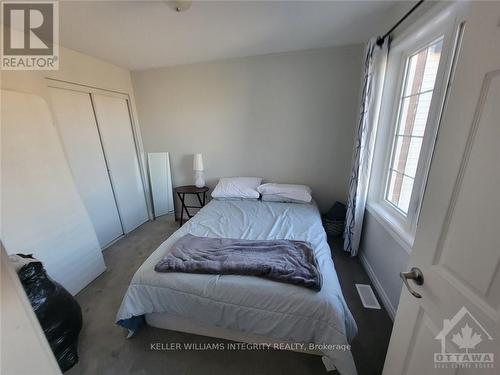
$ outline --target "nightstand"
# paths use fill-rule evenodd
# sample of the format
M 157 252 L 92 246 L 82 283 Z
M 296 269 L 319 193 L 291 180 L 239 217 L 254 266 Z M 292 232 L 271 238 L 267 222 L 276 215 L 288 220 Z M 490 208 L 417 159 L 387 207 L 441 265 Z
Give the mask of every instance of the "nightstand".
M 181 203 L 180 226 L 182 226 L 184 222 L 184 210 L 188 216 L 188 220 L 194 216 L 189 212 L 188 208 L 201 208 L 205 206 L 206 200 L 206 192 L 210 189 L 206 187 L 199 188 L 193 185 L 187 185 L 185 186 L 181 186 L 174 188 L 174 190 L 178 197 Z M 196 195 L 199 203 L 199 206 L 186 205 L 185 198 L 186 194 L 189 195 Z

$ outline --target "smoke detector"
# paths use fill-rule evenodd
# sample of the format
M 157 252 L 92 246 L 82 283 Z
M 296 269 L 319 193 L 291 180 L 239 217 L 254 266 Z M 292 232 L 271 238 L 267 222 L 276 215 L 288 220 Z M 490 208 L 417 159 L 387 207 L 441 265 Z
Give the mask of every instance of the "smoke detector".
M 182 12 L 186 11 L 190 8 L 192 4 L 192 0 L 166 0 L 165 3 L 169 8 L 179 13 Z

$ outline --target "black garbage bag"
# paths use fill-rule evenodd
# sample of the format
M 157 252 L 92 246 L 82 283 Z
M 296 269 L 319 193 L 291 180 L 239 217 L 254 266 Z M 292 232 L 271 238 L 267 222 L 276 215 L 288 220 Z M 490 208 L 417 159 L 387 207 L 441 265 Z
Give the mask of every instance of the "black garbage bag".
M 22 266 L 18 271 L 19 277 L 53 352 L 62 372 L 66 372 L 78 362 L 77 344 L 78 346 L 78 336 L 82 327 L 82 313 L 79 304 L 67 290 L 48 276 L 41 262 L 35 260 Z M 19 257 L 34 259 L 31 255 L 17 254 Z
M 347 210 L 345 205 L 343 203 L 336 201 L 332 207 L 330 209 L 323 217 L 329 220 L 342 221 L 346 220 L 345 219 Z

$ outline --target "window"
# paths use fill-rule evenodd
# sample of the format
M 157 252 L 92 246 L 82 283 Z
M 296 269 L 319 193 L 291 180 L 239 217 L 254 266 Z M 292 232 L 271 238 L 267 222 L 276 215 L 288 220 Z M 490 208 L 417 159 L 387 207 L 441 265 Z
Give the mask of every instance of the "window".
M 417 52 L 407 58 L 402 94 L 399 103 L 399 113 L 393 143 L 391 160 L 386 188 L 385 199 L 392 204 L 405 215 L 407 216 L 413 189 L 429 112 L 441 55 L 443 43 L 442 38 Z
M 440 118 L 445 101 L 445 96 L 452 70 L 452 66 L 461 36 L 462 27 L 454 21 L 447 22 L 448 18 L 438 11 L 434 14 L 430 14 L 397 36 L 391 45 L 381 98 L 380 110 L 367 206 L 370 212 L 406 250 L 410 251 L 413 244 L 422 200 L 429 171 Z

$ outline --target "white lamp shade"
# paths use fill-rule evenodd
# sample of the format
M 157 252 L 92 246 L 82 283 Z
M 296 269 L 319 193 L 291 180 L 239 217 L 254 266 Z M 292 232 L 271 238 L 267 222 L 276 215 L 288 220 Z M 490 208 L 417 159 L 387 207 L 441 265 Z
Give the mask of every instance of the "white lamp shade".
M 193 165 L 193 170 L 196 171 L 202 171 L 204 170 L 203 165 L 203 161 L 201 152 L 196 154 L 194 154 Z

